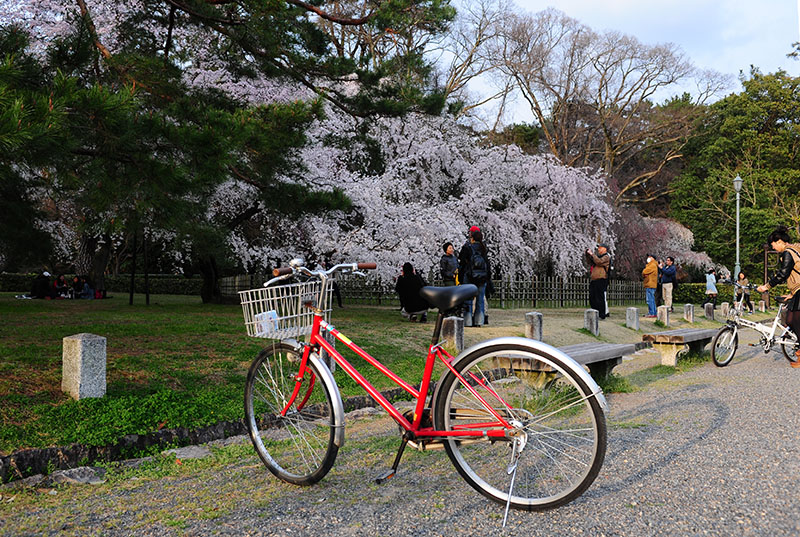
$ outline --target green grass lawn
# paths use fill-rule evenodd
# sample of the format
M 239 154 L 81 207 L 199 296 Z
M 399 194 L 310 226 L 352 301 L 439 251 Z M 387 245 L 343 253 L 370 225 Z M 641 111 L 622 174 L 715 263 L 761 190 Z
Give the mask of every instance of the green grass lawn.
M 134 305 L 129 307 L 127 295 L 106 300 L 84 301 L 15 300 L 12 294 L 0 294 L 0 453 L 7 454 L 18 449 L 70 444 L 103 445 L 113 443 L 124 434 L 145 434 L 161 428 L 198 427 L 243 417 L 243 388 L 249 364 L 267 341 L 246 337 L 239 305 L 203 305 L 197 297 L 153 295 L 149 306 L 145 306 L 143 296 L 137 296 Z M 403 322 L 395 308 L 358 306 L 334 310 L 332 324 L 411 383 L 420 382 L 425 353 L 434 325 Z M 107 337 L 107 395 L 103 398 L 74 401 L 61 390 L 62 337 L 85 332 Z M 394 387 L 393 383 L 349 352 L 345 356 L 380 389 Z M 339 369 L 336 374 L 344 398 L 364 392 Z

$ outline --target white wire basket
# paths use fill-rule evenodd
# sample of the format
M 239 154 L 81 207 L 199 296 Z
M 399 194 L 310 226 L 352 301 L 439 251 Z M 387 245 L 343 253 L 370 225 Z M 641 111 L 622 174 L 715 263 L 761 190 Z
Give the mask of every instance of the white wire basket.
M 248 336 L 263 338 L 279 339 L 294 338 L 310 334 L 313 324 L 313 311 L 303 305 L 310 302 L 323 311 L 325 320 L 330 321 L 332 285 L 330 281 L 319 305 L 322 282 L 318 280 L 311 280 L 307 282 L 253 289 L 239 292 Z

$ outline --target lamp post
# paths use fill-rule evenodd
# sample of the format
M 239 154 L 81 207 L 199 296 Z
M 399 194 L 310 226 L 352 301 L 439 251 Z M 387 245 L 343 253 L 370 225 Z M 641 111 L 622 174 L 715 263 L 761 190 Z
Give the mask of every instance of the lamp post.
M 738 279 L 740 271 L 740 197 L 740 193 L 743 181 L 738 173 L 737 176 L 733 179 L 733 183 L 736 194 L 736 258 L 733 278 L 734 282 Z

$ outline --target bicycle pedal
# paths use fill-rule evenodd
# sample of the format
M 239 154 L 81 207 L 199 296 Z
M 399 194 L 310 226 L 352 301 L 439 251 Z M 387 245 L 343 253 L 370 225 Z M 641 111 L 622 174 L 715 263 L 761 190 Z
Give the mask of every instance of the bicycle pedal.
M 378 484 L 382 484 L 386 482 L 396 475 L 396 473 L 394 469 L 389 469 L 376 478 L 375 479 L 375 483 Z

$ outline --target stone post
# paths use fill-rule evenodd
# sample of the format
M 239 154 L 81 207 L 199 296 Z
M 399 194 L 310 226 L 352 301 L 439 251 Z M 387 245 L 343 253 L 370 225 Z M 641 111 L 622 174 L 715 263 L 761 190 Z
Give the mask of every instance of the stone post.
M 595 336 L 599 336 L 599 314 L 598 310 L 590 309 L 586 309 L 584 315 L 584 328 L 590 332 Z
M 721 305 L 721 315 L 726 318 L 728 314 L 730 309 L 730 304 L 727 302 L 723 302 Z
M 464 320 L 462 316 L 452 316 L 444 319 L 442 325 L 441 340 L 444 346 L 448 347 L 456 353 L 460 352 L 463 348 Z
M 707 319 L 714 320 L 714 309 L 713 304 L 709 303 L 705 303 L 707 304 L 704 304 L 704 314 Z
M 638 308 L 634 307 L 630 307 L 626 309 L 626 326 L 631 329 L 635 330 L 639 330 L 639 312 Z
M 694 305 L 692 304 L 685 304 L 684 307 L 684 314 L 683 316 L 686 321 L 690 323 L 694 323 Z
M 106 338 L 101 336 L 87 333 L 81 333 L 76 335 L 63 337 L 62 377 L 62 390 L 77 400 L 85 398 L 96 398 L 103 397 L 106 392 Z
M 543 339 L 543 315 L 539 312 L 529 312 L 525 314 L 525 337 L 531 339 L 542 341 Z
M 758 303 L 758 310 L 761 312 L 765 312 L 766 310 L 766 303 L 764 300 L 760 300 Z
M 657 320 L 664 324 L 666 326 L 670 326 L 670 322 L 669 307 L 665 305 L 657 307 Z

